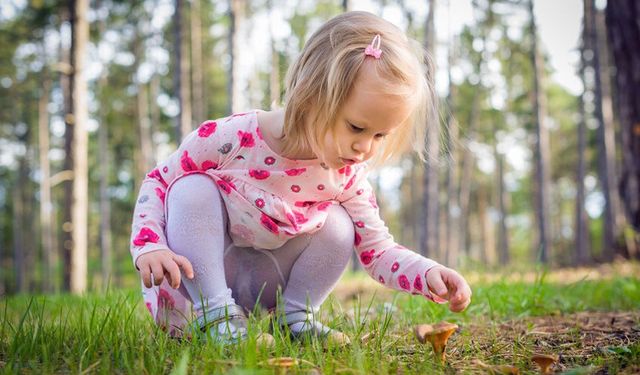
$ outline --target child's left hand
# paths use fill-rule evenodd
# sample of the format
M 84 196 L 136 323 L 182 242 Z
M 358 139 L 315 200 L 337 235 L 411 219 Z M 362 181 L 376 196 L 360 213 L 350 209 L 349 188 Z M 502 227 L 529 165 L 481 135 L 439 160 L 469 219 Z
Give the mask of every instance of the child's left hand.
M 442 299 L 449 301 L 449 309 L 453 312 L 461 312 L 469 305 L 472 293 L 470 288 L 467 282 L 459 273 L 454 270 L 441 265 L 437 265 L 430 269 L 427 274 L 427 284 L 431 292 Z

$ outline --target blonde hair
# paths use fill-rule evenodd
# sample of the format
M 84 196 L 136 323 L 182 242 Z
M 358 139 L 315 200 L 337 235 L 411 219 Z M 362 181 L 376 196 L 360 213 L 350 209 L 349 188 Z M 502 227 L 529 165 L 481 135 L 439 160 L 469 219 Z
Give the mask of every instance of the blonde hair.
M 392 134 L 388 135 L 374 160 L 374 164 L 386 161 L 410 150 L 416 151 L 423 161 L 427 153 L 425 147 L 426 125 L 429 121 L 437 121 L 437 97 L 435 93 L 433 63 L 419 43 L 409 38 L 394 25 L 368 12 L 354 11 L 341 14 L 329 20 L 310 37 L 299 56 L 287 71 L 286 82 L 283 154 L 293 155 L 304 150 L 311 150 L 318 156 L 323 154 L 322 146 L 325 135 L 333 131 L 337 115 L 348 96 L 358 73 L 366 59 L 374 59 L 365 56 L 364 51 L 378 33 L 381 37 L 381 57 L 373 61 L 377 74 L 388 83 L 383 87 L 389 94 L 400 95 L 414 102 L 414 109 L 404 125 Z

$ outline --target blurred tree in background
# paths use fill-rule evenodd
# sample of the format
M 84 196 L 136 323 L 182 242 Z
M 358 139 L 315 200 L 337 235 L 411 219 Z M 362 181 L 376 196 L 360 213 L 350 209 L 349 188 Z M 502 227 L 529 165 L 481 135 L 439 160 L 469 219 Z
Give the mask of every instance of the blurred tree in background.
M 357 1 L 312 1 L 100 0 L 87 4 L 83 1 L 40 0 L 27 2 L 3 1 L 0 13 L 0 293 L 79 291 L 136 285 L 137 278 L 128 253 L 132 209 L 140 182 L 153 165 L 175 149 L 180 139 L 202 121 L 253 108 L 269 109 L 282 104 L 284 74 L 309 35 L 324 21 L 342 11 L 359 9 Z M 574 68 L 585 89 L 577 96 L 552 80 L 548 56 L 538 34 L 533 0 L 471 0 L 473 20 L 452 33 L 452 2 L 441 0 L 420 3 L 373 1 L 379 15 L 395 14 L 394 22 L 428 49 L 436 61 L 442 105 L 441 129 L 432 128 L 430 147 L 436 156 L 427 165 L 410 156 L 373 174 L 382 213 L 394 235 L 404 244 L 447 265 L 489 267 L 538 261 L 555 266 L 586 264 L 639 256 L 640 204 L 640 52 L 639 8 L 633 0 L 619 0 L 599 9 L 593 0 L 583 0 L 583 28 L 579 44 L 580 64 Z

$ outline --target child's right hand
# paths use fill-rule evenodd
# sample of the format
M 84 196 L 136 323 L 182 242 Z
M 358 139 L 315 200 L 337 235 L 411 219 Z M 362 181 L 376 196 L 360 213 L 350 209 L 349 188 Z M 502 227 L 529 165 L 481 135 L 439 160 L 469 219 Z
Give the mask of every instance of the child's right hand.
M 166 276 L 171 287 L 176 289 L 180 286 L 181 278 L 180 267 L 188 279 L 193 279 L 194 275 L 193 268 L 190 262 L 186 257 L 179 255 L 168 249 L 153 251 L 142 255 L 136 260 L 136 265 L 141 275 L 144 284 L 148 289 L 155 285 L 160 285 Z M 153 283 L 152 285 L 151 274 L 153 274 Z

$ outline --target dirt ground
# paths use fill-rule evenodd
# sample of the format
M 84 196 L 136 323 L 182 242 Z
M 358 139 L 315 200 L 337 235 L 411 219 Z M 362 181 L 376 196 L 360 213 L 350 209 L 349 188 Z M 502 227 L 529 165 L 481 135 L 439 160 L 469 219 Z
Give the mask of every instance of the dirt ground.
M 634 357 L 629 346 L 640 344 L 640 310 L 632 312 L 582 312 L 575 314 L 559 316 L 530 317 L 522 320 L 514 320 L 495 325 L 481 324 L 472 324 L 464 329 L 469 331 L 472 346 L 477 345 L 481 353 L 494 353 L 491 357 L 492 363 L 513 363 L 527 361 L 526 357 L 533 353 L 553 354 L 559 356 L 559 361 L 555 366 L 555 371 L 561 372 L 582 367 L 585 373 L 608 373 L 613 369 L 617 372 L 628 374 L 640 373 L 640 363 L 638 363 L 638 352 Z M 595 358 L 602 358 L 602 363 L 593 363 Z M 470 366 L 463 366 L 460 370 L 472 370 Z M 455 337 L 451 345 L 455 347 Z

